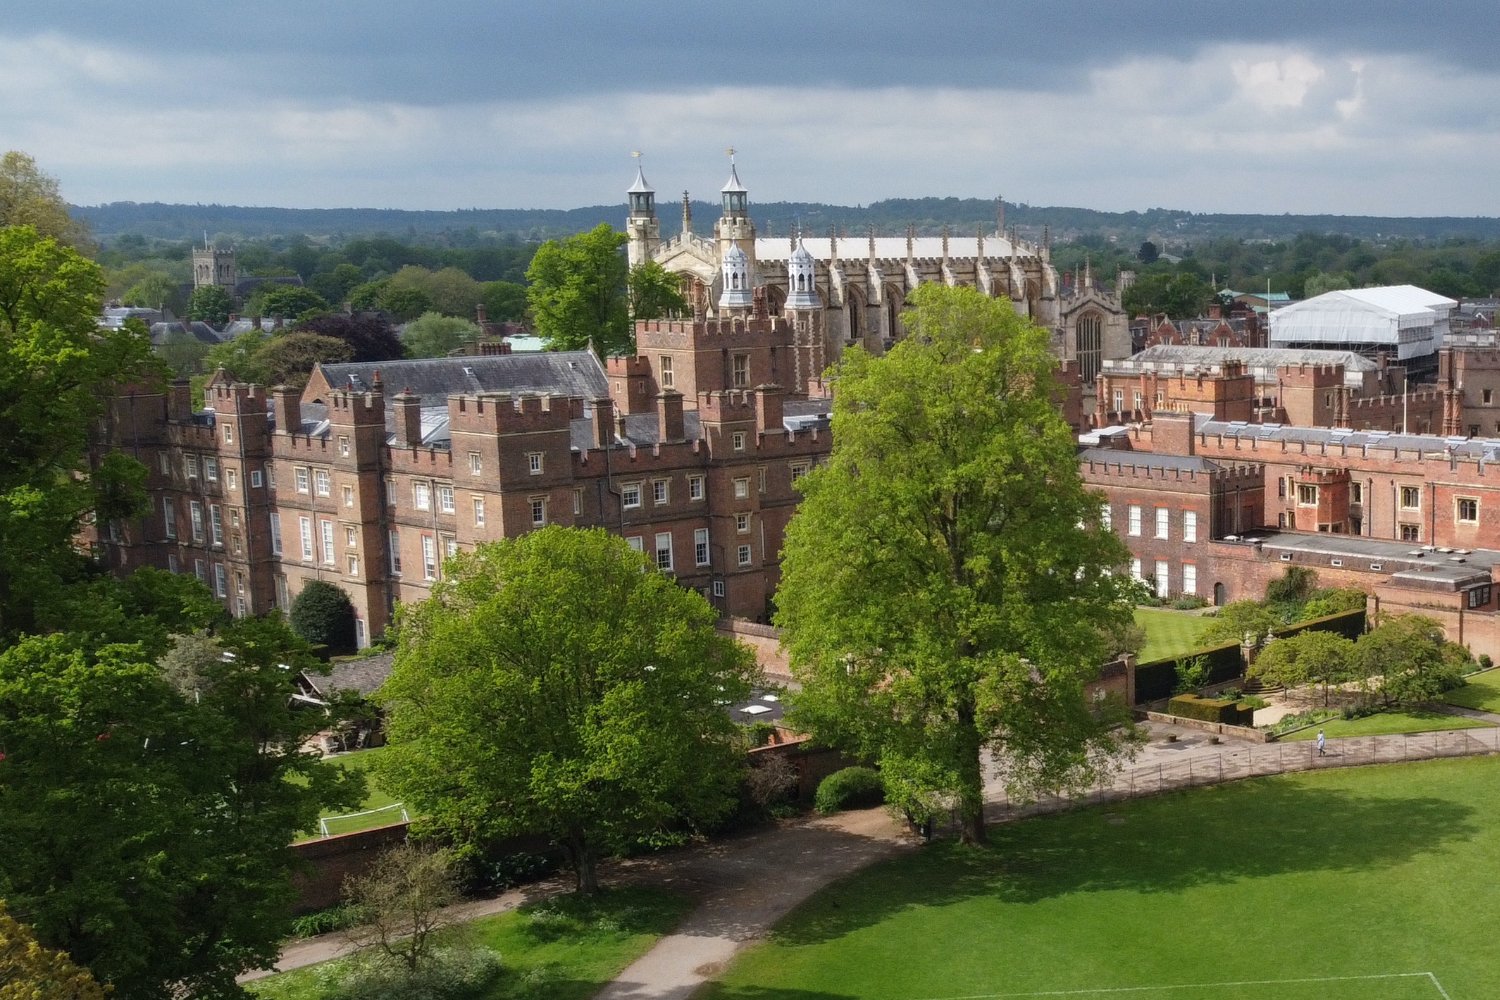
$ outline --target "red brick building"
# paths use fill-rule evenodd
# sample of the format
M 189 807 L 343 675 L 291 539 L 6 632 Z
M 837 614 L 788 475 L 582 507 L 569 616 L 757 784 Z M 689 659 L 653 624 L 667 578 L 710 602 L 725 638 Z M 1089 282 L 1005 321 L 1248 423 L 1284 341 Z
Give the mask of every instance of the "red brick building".
M 443 574 L 443 558 L 482 541 L 516 536 L 547 524 L 602 526 L 622 536 L 686 585 L 699 589 L 726 615 L 763 620 L 776 584 L 781 541 L 796 500 L 794 482 L 829 452 L 828 398 L 807 392 L 812 359 L 800 356 L 789 323 L 777 317 L 739 315 L 641 324 L 638 357 L 601 364 L 591 352 L 504 355 L 321 366 L 302 392 L 211 380 L 202 411 L 193 411 L 186 382 L 126 393 L 111 408 L 113 442 L 148 465 L 152 512 L 141 521 L 106 526 L 100 540 L 107 559 L 120 569 L 148 565 L 199 575 L 236 615 L 287 607 L 308 579 L 328 579 L 352 595 L 362 643 L 384 631 L 395 602 L 420 600 Z M 781 383 L 796 376 L 804 382 L 788 391 Z

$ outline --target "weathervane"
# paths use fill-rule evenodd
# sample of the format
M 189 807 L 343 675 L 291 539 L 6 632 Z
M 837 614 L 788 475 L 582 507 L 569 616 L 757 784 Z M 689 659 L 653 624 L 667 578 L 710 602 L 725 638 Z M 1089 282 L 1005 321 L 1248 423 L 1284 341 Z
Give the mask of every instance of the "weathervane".
M 726 153 L 731 160 L 731 164 L 733 164 L 736 151 L 734 147 L 731 146 L 726 148 Z

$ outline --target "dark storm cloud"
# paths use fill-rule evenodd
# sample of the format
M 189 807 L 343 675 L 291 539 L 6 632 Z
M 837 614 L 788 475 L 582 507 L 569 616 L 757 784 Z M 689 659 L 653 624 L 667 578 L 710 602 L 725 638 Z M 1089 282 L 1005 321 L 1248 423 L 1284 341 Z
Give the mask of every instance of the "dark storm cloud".
M 1490 63 L 1500 31 L 1500 3 L 1463 0 L 1441 4 L 1278 1 L 1258 4 L 1065 2 L 1038 4 L 964 2 L 930 5 L 884 0 L 827 4 L 765 0 L 756 4 L 405 2 L 275 0 L 235 5 L 161 0 L 145 5 L 96 0 L 56 4 L 24 0 L 5 16 L 7 34 L 55 32 L 161 56 L 217 60 L 227 76 L 270 96 L 309 95 L 440 104 L 600 91 L 673 89 L 694 84 L 869 87 L 893 85 L 1066 90 L 1081 86 L 1088 70 L 1127 58 L 1185 58 L 1202 46 L 1218 44 L 1308 45 L 1337 53 L 1404 53 L 1459 67 Z

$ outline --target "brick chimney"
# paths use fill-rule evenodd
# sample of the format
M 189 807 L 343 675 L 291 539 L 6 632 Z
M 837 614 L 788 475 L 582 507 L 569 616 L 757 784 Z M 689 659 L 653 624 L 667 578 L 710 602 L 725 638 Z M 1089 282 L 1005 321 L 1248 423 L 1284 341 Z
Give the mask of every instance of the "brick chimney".
M 272 388 L 272 411 L 277 431 L 281 433 L 296 433 L 301 429 L 300 391 L 284 384 Z
M 192 415 L 192 392 L 189 380 L 185 378 L 174 379 L 168 386 L 167 401 L 168 419 L 173 422 L 186 422 L 190 420 Z
M 1190 456 L 1195 454 L 1196 447 L 1195 426 L 1195 415 L 1191 413 L 1183 413 L 1156 411 L 1152 417 L 1152 440 L 1151 449 L 1154 453 L 1181 456 Z
M 680 441 L 685 438 L 685 428 L 683 412 L 683 394 L 669 389 L 657 397 L 659 440 L 663 442 Z
M 783 430 L 783 403 L 784 391 L 781 386 L 773 384 L 763 384 L 755 388 L 756 427 L 762 432 Z
M 413 447 L 420 445 L 422 436 L 421 425 L 421 398 L 413 394 L 408 386 L 394 397 L 394 433 L 397 445 Z
M 593 399 L 594 446 L 600 448 L 610 448 L 614 442 L 613 423 L 613 402 L 610 398 Z

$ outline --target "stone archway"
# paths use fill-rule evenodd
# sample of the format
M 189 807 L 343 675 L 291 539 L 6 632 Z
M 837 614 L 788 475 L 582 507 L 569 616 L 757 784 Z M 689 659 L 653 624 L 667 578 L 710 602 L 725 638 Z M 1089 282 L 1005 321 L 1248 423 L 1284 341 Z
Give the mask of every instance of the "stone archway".
M 1213 587 L 1213 603 L 1215 607 L 1222 607 L 1226 602 L 1226 590 L 1225 585 L 1221 582 L 1216 582 Z

